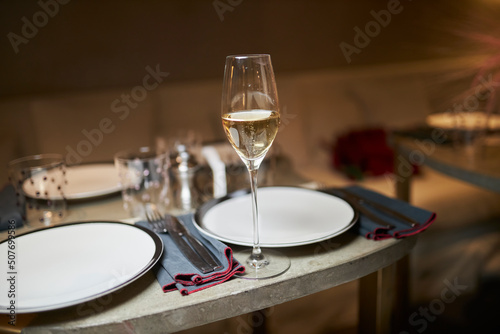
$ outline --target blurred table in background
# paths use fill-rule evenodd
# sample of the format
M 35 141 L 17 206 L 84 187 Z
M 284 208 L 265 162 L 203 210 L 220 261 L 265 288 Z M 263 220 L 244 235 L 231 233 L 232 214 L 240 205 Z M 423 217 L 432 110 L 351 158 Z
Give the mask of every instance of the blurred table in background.
M 411 167 L 412 164 L 418 166 L 425 165 L 439 172 L 451 177 L 458 179 L 494 192 L 500 193 L 500 145 L 483 145 L 479 147 L 473 152 L 469 152 L 450 144 L 440 144 L 430 138 L 429 139 L 405 137 L 396 136 L 393 141 L 395 149 L 395 169 L 396 193 L 398 198 L 409 201 L 410 193 L 410 186 L 412 174 Z

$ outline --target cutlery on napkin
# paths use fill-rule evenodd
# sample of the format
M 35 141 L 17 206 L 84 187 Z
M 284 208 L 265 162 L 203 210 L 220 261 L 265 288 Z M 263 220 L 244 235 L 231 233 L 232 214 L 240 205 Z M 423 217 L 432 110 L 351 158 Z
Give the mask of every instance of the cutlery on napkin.
M 11 185 L 6 185 L 0 192 L 0 231 L 7 230 L 12 224 L 12 219 L 16 222 L 13 224 L 17 227 L 21 227 L 23 225 L 23 221 L 22 216 L 16 203 L 16 193 L 14 187 Z
M 165 215 L 164 218 L 167 228 L 173 240 L 189 261 L 205 274 L 222 269 L 218 259 L 214 257 L 208 248 L 196 238 L 192 236 L 188 229 L 183 225 L 181 221 L 174 216 L 170 215 Z
M 156 276 L 164 292 L 178 290 L 181 294 L 186 295 L 225 282 L 237 273 L 243 273 L 245 269 L 233 256 L 232 249 L 223 243 L 213 238 L 201 234 L 196 228 L 193 223 L 193 214 L 187 214 L 178 217 L 191 234 L 206 246 L 218 259 L 223 267 L 221 270 L 215 271 L 205 274 L 199 270 L 186 258 L 172 239 L 171 235 L 167 233 L 161 233 L 157 235 L 162 239 L 164 247 L 164 251 L 162 256 L 156 269 Z M 146 228 L 150 228 L 146 221 L 136 223 Z
M 396 199 L 390 198 L 378 193 L 359 186 L 352 186 L 341 189 L 333 188 L 323 189 L 324 192 L 332 194 L 342 198 L 349 202 L 360 214 L 358 223 L 354 227 L 358 229 L 359 234 L 364 236 L 368 239 L 378 240 L 382 240 L 390 238 L 401 238 L 413 235 L 423 231 L 429 227 L 435 220 L 436 214 L 427 210 L 413 206 L 406 202 Z

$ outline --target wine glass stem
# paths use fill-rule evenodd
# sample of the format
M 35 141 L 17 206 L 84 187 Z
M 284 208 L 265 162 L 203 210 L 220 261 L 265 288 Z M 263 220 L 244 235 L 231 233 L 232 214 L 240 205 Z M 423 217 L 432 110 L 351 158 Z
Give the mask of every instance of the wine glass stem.
M 259 244 L 259 226 L 258 215 L 257 192 L 257 184 L 258 168 L 249 168 L 250 183 L 252 200 L 253 229 L 253 246 L 252 253 L 249 260 L 253 263 L 253 265 L 258 267 L 262 265 L 263 256 Z

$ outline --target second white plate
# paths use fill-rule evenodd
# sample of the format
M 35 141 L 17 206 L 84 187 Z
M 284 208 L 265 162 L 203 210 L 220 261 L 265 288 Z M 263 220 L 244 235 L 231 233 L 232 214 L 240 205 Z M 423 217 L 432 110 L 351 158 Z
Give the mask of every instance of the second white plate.
M 265 247 L 286 247 L 304 245 L 317 242 L 331 238 L 346 231 L 354 225 L 357 220 L 357 215 L 354 209 L 345 201 L 341 198 L 318 191 L 293 187 L 266 187 L 258 189 L 258 201 L 260 225 L 260 246 Z M 196 213 L 194 219 L 195 226 L 203 233 L 222 241 L 238 245 L 251 246 L 253 242 L 253 232 L 251 198 L 250 194 L 246 191 L 240 191 L 219 199 L 212 200 L 202 205 Z
M 68 166 L 66 176 L 68 182 L 64 190 L 66 200 L 75 200 L 86 199 L 108 195 L 119 192 L 121 188 L 119 184 L 119 180 L 118 173 L 115 167 L 112 163 L 96 163 L 92 164 L 85 164 L 72 166 Z M 36 195 L 31 187 L 24 187 L 23 188 L 28 196 L 35 198 Z M 55 196 L 54 200 L 62 198 Z M 38 197 L 43 198 L 43 194 Z M 35 174 L 33 178 L 38 177 Z

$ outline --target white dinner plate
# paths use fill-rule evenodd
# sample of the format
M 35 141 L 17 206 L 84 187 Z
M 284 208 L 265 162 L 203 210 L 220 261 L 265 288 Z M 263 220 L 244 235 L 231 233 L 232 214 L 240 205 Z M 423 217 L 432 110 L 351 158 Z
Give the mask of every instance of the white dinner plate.
M 87 164 L 68 166 L 66 174 L 67 184 L 64 190 L 65 198 L 68 200 L 73 200 L 86 199 L 108 195 L 119 192 L 121 188 L 119 184 L 119 179 L 117 171 L 115 167 L 112 163 L 97 163 L 93 164 Z M 31 197 L 37 197 L 32 187 L 23 187 L 27 195 Z M 57 196 L 53 199 L 60 199 L 62 198 Z M 43 198 L 43 194 L 38 196 Z M 35 174 L 33 178 L 38 177 Z
M 77 304 L 103 296 L 119 289 L 135 280 L 151 269 L 161 256 L 163 251 L 162 241 L 156 234 L 142 227 L 118 222 L 81 222 L 56 226 L 31 232 L 18 236 L 10 243 L 6 240 L 0 244 L 0 254 L 3 254 L 0 263 L 0 271 L 3 275 L 2 287 L 12 289 L 13 296 L 4 289 L 0 296 L 0 313 L 9 313 L 8 307 L 14 301 L 16 313 L 28 313 L 52 310 Z M 5 278 L 14 277 L 13 286 Z
M 354 225 L 357 219 L 357 214 L 350 204 L 338 197 L 318 191 L 293 187 L 264 187 L 258 189 L 258 203 L 260 226 L 260 246 L 265 247 L 286 247 L 304 245 L 317 242 L 331 238 L 344 232 Z M 252 220 L 251 197 L 248 191 L 239 191 L 222 198 L 210 201 L 202 205 L 197 211 L 194 217 L 195 226 L 203 233 L 225 242 L 238 245 L 251 246 L 253 242 L 253 225 Z

